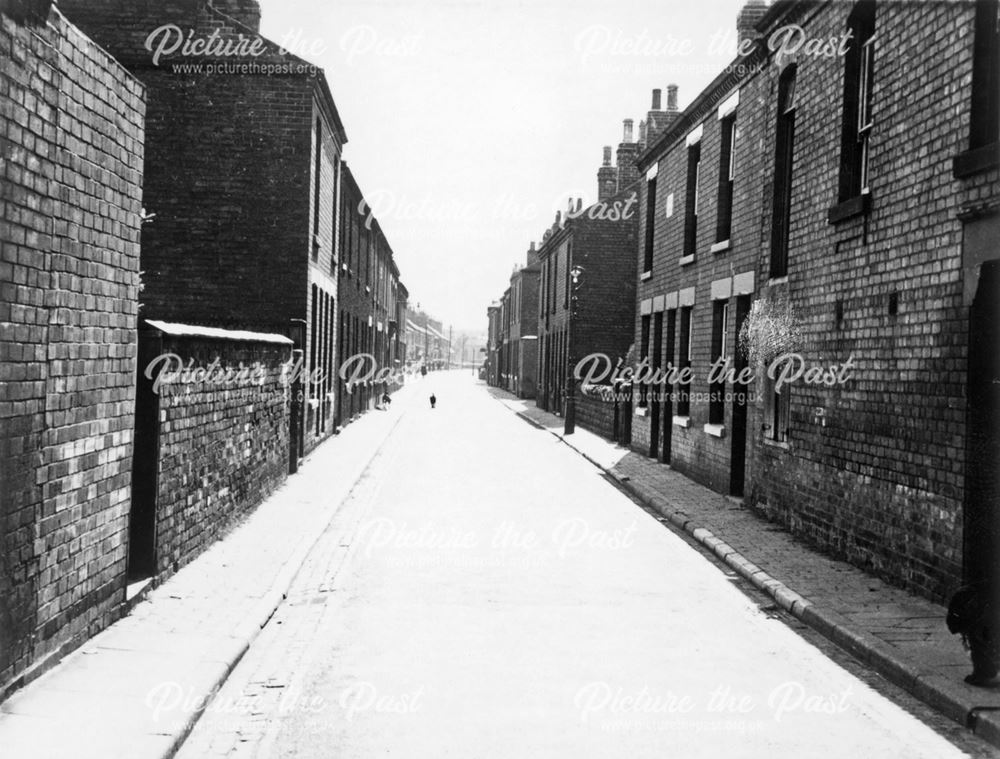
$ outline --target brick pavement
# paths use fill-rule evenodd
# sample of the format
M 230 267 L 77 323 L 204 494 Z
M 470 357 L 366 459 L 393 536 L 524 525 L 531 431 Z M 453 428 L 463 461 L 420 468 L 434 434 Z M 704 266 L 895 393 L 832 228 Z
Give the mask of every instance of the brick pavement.
M 370 413 L 312 452 L 299 471 L 234 531 L 149 594 L 131 614 L 104 631 L 53 669 L 0 704 L 0 744 L 3 756 L 19 759 L 109 758 L 140 759 L 172 755 L 233 668 L 281 604 L 305 558 L 324 530 L 337 522 L 340 507 L 415 397 L 419 380 L 396 393 L 390 411 Z M 340 477 L 310 477 L 310 472 L 340 471 Z M 262 688 L 272 687 L 265 677 Z
M 890 680 L 948 717 L 964 725 L 994 745 L 1000 746 L 1000 689 L 974 688 L 962 680 L 971 670 L 970 660 L 957 638 L 946 631 L 944 607 L 890 585 L 849 564 L 823 555 L 781 528 L 750 511 L 737 500 L 711 491 L 652 459 L 630 451 L 578 427 L 574 436 L 562 436 L 563 420 L 505 392 L 491 388 L 495 398 L 533 424 L 557 436 L 602 469 L 636 500 L 664 517 L 664 522 L 688 533 L 793 614 Z

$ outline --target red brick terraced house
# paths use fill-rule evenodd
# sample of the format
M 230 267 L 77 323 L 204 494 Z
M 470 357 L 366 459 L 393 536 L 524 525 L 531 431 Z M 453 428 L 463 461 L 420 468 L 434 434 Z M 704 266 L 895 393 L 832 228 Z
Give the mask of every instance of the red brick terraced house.
M 750 53 L 726 68 L 638 160 L 644 183 L 639 210 L 647 235 L 640 235 L 635 333 L 639 357 L 656 366 L 690 367 L 694 384 L 657 387 L 633 421 L 633 446 L 721 492 L 744 496 L 744 502 L 820 548 L 932 599 L 943 600 L 958 584 L 994 573 L 1000 540 L 998 314 L 1000 299 L 1000 188 L 998 166 L 997 2 L 911 3 L 861 1 L 749 3 L 739 18 L 740 34 L 757 40 Z M 771 52 L 765 42 L 794 23 L 810 38 L 845 41 L 835 55 Z M 712 364 L 728 360 L 735 371 L 748 366 L 755 380 L 745 385 L 708 374 Z M 795 374 L 804 367 L 823 367 L 828 373 Z M 802 358 L 778 362 L 786 352 Z
M 294 411 L 292 463 L 334 431 L 337 322 L 340 156 L 347 137 L 323 72 L 260 36 L 260 9 L 257 0 L 173 1 L 63 0 L 59 5 L 68 17 L 108 50 L 146 86 L 148 98 L 143 204 L 147 215 L 141 239 L 143 280 L 141 318 L 290 335 L 310 374 L 323 377 L 318 383 L 305 383 Z M 223 40 L 254 39 L 257 51 L 234 57 L 198 57 L 169 52 L 169 24 L 205 37 L 216 31 Z
M 502 349 L 500 355 L 501 386 L 521 398 L 534 399 L 536 392 L 538 309 L 540 270 L 535 243 L 531 243 L 524 266 L 516 266 L 510 278 L 510 287 L 506 290 L 502 299 L 500 312 Z
M 601 353 L 613 367 L 624 361 L 635 338 L 631 327 L 634 311 L 636 241 L 640 230 L 638 196 L 641 185 L 635 161 L 645 142 L 633 140 L 631 119 L 624 122 L 623 139 L 617 149 L 617 166 L 611 166 L 611 147 L 604 148 L 604 161 L 598 172 L 598 202 L 584 208 L 578 199 L 559 214 L 537 249 L 540 268 L 536 405 L 561 416 L 566 410 L 567 374 L 583 357 Z M 579 425 L 608 437 L 615 437 L 616 404 L 581 392 L 580 382 L 573 380 Z M 667 110 L 660 109 L 660 90 L 653 91 L 653 109 L 640 126 L 641 141 L 654 136 L 676 117 L 676 87 L 670 86 Z
M 336 377 L 337 424 L 342 426 L 379 403 L 384 393 L 390 393 L 398 387 L 405 367 L 405 313 L 408 294 L 403 284 L 389 244 L 346 162 L 342 162 L 341 224 L 339 288 L 340 300 L 338 350 L 338 366 L 342 369 Z M 363 382 L 359 385 L 349 386 L 355 377 Z M 388 381 L 375 382 L 379 377 L 392 378 Z

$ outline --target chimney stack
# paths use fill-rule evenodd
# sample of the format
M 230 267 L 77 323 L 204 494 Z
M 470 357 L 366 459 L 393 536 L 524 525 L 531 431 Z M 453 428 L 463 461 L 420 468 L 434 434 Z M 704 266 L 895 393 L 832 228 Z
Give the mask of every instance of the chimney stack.
M 532 241 L 526 255 L 526 267 L 530 267 L 537 263 L 539 259 L 536 247 L 536 243 Z
M 655 111 L 659 111 L 661 108 L 661 89 L 652 89 L 652 103 L 651 110 Z
M 747 0 L 737 15 L 737 25 L 738 46 L 742 46 L 745 40 L 749 39 L 752 40 L 756 39 L 759 35 L 755 27 L 767 12 L 768 8 L 766 0 Z
M 623 140 L 619 145 L 617 151 L 617 162 L 618 178 L 616 192 L 620 192 L 628 187 L 638 179 L 639 175 L 636 163 L 640 150 L 640 145 L 633 141 L 633 119 L 624 119 Z
M 679 115 L 677 108 L 677 84 L 670 84 L 667 88 L 667 107 L 666 111 L 655 109 L 648 112 L 644 133 L 644 148 L 651 146 L 667 129 Z M 654 105 L 660 100 L 654 95 Z M 654 93 L 660 92 L 654 89 Z
M 675 84 L 670 84 L 667 88 L 667 111 L 676 111 L 678 107 L 677 99 L 678 91 L 678 86 Z
M 612 153 L 612 146 L 605 146 L 603 149 L 603 164 L 599 169 L 597 174 L 598 182 L 598 201 L 604 201 L 615 195 L 617 190 L 617 177 L 618 173 L 615 167 L 611 165 Z

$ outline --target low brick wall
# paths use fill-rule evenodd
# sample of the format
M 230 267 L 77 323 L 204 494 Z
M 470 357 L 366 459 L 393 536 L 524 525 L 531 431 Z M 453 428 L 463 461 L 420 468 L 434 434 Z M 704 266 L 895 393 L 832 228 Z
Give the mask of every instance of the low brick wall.
M 291 356 L 291 342 L 170 334 L 157 329 L 141 331 L 140 369 L 155 382 L 161 366 L 169 365 L 171 372 L 179 365 L 212 370 L 207 379 L 192 375 L 161 384 L 152 395 L 140 382 L 138 418 L 150 420 L 148 404 L 154 404 L 157 413 L 154 422 L 137 427 L 135 481 L 136 509 L 143 510 L 143 488 L 152 486 L 147 477 L 155 473 L 155 510 L 155 574 L 161 578 L 193 559 L 257 506 L 283 481 L 288 474 L 290 389 L 281 374 Z M 159 465 L 150 471 L 143 468 L 154 454 Z M 220 380 L 228 372 L 235 376 L 231 382 Z M 159 361 L 154 370 L 148 370 L 151 360 Z M 180 325 L 165 325 L 169 331 Z M 163 357 L 172 354 L 168 365 Z M 141 544 L 142 536 L 133 535 Z
M 578 390 L 576 398 L 576 423 L 583 428 L 610 440 L 615 439 L 615 405 L 613 401 L 581 394 Z

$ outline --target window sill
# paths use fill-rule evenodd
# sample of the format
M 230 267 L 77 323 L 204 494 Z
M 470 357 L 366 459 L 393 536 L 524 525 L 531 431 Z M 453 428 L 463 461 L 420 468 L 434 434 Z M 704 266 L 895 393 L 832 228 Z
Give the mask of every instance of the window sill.
M 648 416 L 649 410 L 647 406 L 637 406 L 634 410 L 634 416 L 644 417 Z
M 730 249 L 730 241 L 731 240 L 727 239 L 716 243 L 711 246 L 710 251 L 712 253 L 717 253 L 725 251 Z
M 953 174 L 955 178 L 966 178 L 997 167 L 1000 163 L 1000 142 L 995 142 L 984 146 L 961 153 L 953 158 Z
M 778 277 L 771 278 L 767 281 L 769 286 L 788 284 L 788 274 Z
M 640 276 L 640 281 L 644 281 L 650 279 L 652 275 L 652 270 L 648 270 L 643 272 Z
M 765 437 L 763 441 L 766 446 L 779 449 L 786 451 L 790 449 L 790 444 L 786 441 L 780 441 Z
M 828 224 L 835 224 L 859 216 L 866 215 L 870 212 L 871 198 L 870 192 L 862 194 L 831 207 L 828 211 Z
M 695 259 L 695 254 L 688 254 L 690 255 L 682 256 L 679 260 L 679 266 L 685 266 L 694 263 Z
M 690 428 L 690 416 L 673 416 L 672 421 L 673 426 L 684 428 Z
M 703 431 L 707 434 L 714 437 L 721 438 L 725 437 L 725 426 L 721 424 L 705 424 L 703 427 Z

